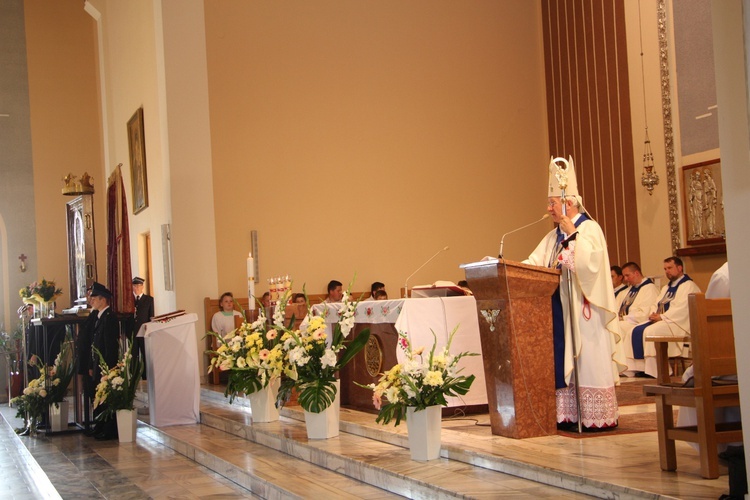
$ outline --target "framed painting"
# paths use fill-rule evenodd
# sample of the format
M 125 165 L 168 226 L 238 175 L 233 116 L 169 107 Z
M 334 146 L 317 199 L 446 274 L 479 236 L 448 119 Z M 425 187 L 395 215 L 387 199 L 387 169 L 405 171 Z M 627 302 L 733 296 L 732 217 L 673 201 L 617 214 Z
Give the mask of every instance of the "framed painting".
M 133 208 L 133 213 L 137 214 L 148 207 L 148 192 L 144 129 L 143 114 L 143 108 L 141 107 L 136 111 L 127 124 L 129 151 L 131 170 L 132 200 Z
M 725 231 L 723 207 L 723 194 L 721 176 L 721 164 L 719 159 L 683 166 L 682 171 L 682 192 L 684 220 L 684 227 L 687 245 L 698 245 L 723 242 L 725 238 Z

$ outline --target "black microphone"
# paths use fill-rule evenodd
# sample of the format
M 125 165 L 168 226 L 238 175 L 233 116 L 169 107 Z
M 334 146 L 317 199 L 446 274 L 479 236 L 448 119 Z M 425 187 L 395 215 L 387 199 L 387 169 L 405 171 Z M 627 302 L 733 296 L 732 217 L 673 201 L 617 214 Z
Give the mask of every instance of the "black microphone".
M 404 290 L 405 290 L 405 298 L 409 298 L 408 287 L 408 280 L 416 274 L 420 270 L 431 261 L 439 254 L 444 251 L 447 251 L 450 247 L 446 246 L 438 251 L 418 268 L 410 275 L 406 278 Z
M 500 259 L 502 258 L 504 242 L 504 238 L 508 235 L 524 229 L 536 224 L 550 217 L 550 214 L 545 214 L 543 217 L 536 221 L 513 230 L 506 233 L 502 236 L 500 246 L 498 258 Z

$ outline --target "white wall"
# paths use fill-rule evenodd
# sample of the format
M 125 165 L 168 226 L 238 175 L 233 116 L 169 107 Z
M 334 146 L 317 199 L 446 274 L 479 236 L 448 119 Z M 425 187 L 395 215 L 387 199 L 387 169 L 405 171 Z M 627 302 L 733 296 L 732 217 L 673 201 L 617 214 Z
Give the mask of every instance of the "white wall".
M 750 365 L 743 363 L 743 354 L 750 352 L 750 336 L 746 331 L 750 321 L 750 310 L 746 306 L 750 301 L 750 270 L 746 264 L 746 254 L 750 244 L 750 234 L 747 230 L 747 208 L 750 204 L 750 112 L 748 95 L 750 76 L 749 43 L 750 27 L 750 0 L 713 0 L 712 7 L 718 105 L 720 110 L 719 121 L 720 146 L 722 153 L 722 167 L 730 282 L 735 330 L 735 346 L 738 357 L 738 366 L 743 426 L 747 430 L 750 426 Z M 750 444 L 750 433 L 745 433 L 745 445 Z

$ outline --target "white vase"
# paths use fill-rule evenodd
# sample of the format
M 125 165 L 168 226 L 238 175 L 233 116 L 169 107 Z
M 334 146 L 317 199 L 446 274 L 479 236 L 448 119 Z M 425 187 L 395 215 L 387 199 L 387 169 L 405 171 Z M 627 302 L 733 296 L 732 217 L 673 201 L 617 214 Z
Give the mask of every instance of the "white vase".
M 338 380 L 334 382 L 336 389 L 336 395 L 332 404 L 322 412 L 318 413 L 313 413 L 304 411 L 308 439 L 326 439 L 338 436 L 339 432 L 340 396 L 340 383 Z
M 423 461 L 433 460 L 440 457 L 441 441 L 441 429 L 442 407 L 436 404 L 418 412 L 415 407 L 407 407 L 407 423 L 409 444 L 412 460 Z
M 121 443 L 134 441 L 136 437 L 137 427 L 137 412 L 134 410 L 117 410 L 116 415 L 118 434 L 118 439 Z
M 255 423 L 279 421 L 279 412 L 275 405 L 281 380 L 277 378 L 270 382 L 267 387 L 248 395 L 250 403 L 253 423 Z
M 68 429 L 69 405 L 69 401 L 61 401 L 63 402 L 49 404 L 49 414 L 50 430 L 53 432 L 60 432 Z

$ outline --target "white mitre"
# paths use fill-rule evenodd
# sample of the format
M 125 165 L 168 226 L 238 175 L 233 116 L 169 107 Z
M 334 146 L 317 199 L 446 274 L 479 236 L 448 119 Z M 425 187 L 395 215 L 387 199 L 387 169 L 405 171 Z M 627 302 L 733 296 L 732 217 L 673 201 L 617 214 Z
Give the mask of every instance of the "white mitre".
M 572 155 L 567 159 L 560 157 L 551 157 L 548 169 L 549 170 L 548 187 L 548 197 L 562 197 L 562 192 L 561 185 L 566 183 L 566 187 L 565 192 L 566 196 L 575 196 L 580 206 L 579 212 L 585 212 L 583 205 L 582 198 L 578 190 L 577 178 L 572 157 Z

